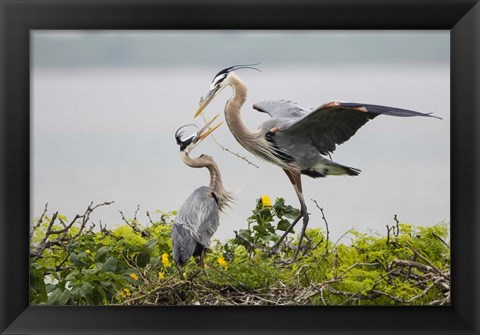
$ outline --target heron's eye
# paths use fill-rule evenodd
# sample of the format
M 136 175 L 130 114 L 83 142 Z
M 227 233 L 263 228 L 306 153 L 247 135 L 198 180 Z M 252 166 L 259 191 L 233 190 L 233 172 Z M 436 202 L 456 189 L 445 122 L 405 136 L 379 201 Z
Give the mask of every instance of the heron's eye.
M 215 77 L 210 86 L 211 91 L 212 90 L 216 88 L 218 89 L 220 86 L 220 85 L 226 77 L 227 75 L 226 73 L 222 73 L 220 74 L 219 74 Z

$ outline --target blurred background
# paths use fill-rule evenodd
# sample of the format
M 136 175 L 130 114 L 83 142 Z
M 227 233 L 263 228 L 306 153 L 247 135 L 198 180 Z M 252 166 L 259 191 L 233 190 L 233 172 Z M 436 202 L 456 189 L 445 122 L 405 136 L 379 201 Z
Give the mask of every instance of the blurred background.
M 395 213 L 401 222 L 419 225 L 430 225 L 450 221 L 450 122 L 449 31 L 121 31 L 32 31 L 31 83 L 32 181 L 31 218 L 40 217 L 46 202 L 51 212 L 58 211 L 70 218 L 84 211 L 90 202 L 116 201 L 113 205 L 100 208 L 92 214 L 92 220 L 109 226 L 122 225 L 120 210 L 129 218 L 140 204 L 138 217 L 143 224 L 148 222 L 145 212 L 176 210 L 196 187 L 209 184 L 208 170 L 188 168 L 180 159 L 173 133 L 182 125 L 194 122 L 200 126 L 204 120 L 192 118 L 200 98 L 206 93 L 215 74 L 230 65 L 258 63 L 262 72 L 243 70 L 237 72 L 249 89 L 242 116 L 252 129 L 269 117 L 250 108 L 254 102 L 267 99 L 288 99 L 310 109 L 332 100 L 380 104 L 436 114 L 444 119 L 379 117 L 363 126 L 349 141 L 337 147 L 332 159 L 336 162 L 363 170 L 358 177 L 334 176 L 318 179 L 303 177 L 305 199 L 311 215 L 309 227 L 324 227 L 321 214 L 311 199 L 315 199 L 324 210 L 333 240 L 353 227 L 360 232 L 386 234 L 386 225 L 392 225 Z M 251 155 L 235 141 L 227 126 L 223 125 L 214 134 L 215 139 L 230 150 L 248 158 L 257 168 L 223 150 L 209 138 L 194 150 L 193 155 L 208 154 L 215 158 L 221 170 L 225 189 L 236 192 L 236 203 L 223 217 L 215 237 L 221 240 L 234 237 L 233 231 L 247 227 L 247 218 L 261 195 L 286 198 L 287 204 L 299 207 L 295 192 L 282 170 Z M 208 119 L 222 111 L 232 91 L 227 87 L 208 107 L 205 114 Z

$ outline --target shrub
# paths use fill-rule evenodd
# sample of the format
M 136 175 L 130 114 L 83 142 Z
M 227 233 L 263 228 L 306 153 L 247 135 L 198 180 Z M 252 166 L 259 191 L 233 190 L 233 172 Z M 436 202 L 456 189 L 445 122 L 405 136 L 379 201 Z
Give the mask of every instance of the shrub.
M 192 260 L 179 270 L 172 262 L 171 227 L 176 212 L 155 212 L 156 221 L 147 212 L 150 222 L 142 226 L 137 219 L 138 207 L 133 219 L 126 219 L 121 212 L 123 225 L 108 229 L 102 226 L 97 230 L 88 218 L 96 208 L 111 204 L 90 205 L 82 215 L 76 215 L 71 221 L 57 212 L 48 217 L 47 208 L 34 222 L 31 232 L 30 298 L 32 304 L 69 305 L 161 304 L 167 305 L 188 304 L 217 304 L 244 305 L 248 304 L 335 305 L 444 305 L 450 303 L 450 250 L 448 240 L 449 226 L 444 223 L 429 227 L 417 227 L 396 221 L 396 225 L 387 228 L 387 236 L 373 236 L 353 231 L 347 232 L 352 241 L 348 245 L 329 241 L 328 224 L 324 217 L 326 229 L 306 229 L 307 239 L 296 262 L 291 262 L 298 238 L 294 231 L 287 234 L 288 238 L 275 249 L 271 248 L 299 214 L 298 210 L 286 204 L 282 198 L 277 198 L 273 204 L 267 196 L 257 199 L 246 229 L 236 232 L 236 238 L 223 242 L 215 241 L 206 255 L 204 270 Z

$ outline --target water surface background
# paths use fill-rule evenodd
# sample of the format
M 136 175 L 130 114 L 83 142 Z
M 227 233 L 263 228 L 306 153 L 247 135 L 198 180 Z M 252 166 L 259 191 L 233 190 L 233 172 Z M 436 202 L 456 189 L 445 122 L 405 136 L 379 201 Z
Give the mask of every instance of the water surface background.
M 192 120 L 200 97 L 206 93 L 213 77 L 219 70 L 230 65 L 260 62 L 261 72 L 245 70 L 237 72 L 249 88 L 247 101 L 241 112 L 246 122 L 252 129 L 269 117 L 250 108 L 254 102 L 266 99 L 288 99 L 311 109 L 331 100 L 338 100 L 388 105 L 425 112 L 432 112 L 444 119 L 379 117 L 367 123 L 347 142 L 339 146 L 332 156 L 332 160 L 363 170 L 358 177 L 335 176 L 319 179 L 303 178 L 305 199 L 311 215 L 310 227 L 324 227 L 321 214 L 310 199 L 315 199 L 325 211 L 332 238 L 337 238 L 352 227 L 362 232 L 386 233 L 386 224 L 392 225 L 394 213 L 403 222 L 419 225 L 432 225 L 450 219 L 450 118 L 449 35 L 448 31 L 364 32 L 208 31 L 204 32 L 184 31 L 115 32 L 103 31 L 33 31 L 32 36 L 32 172 L 32 218 L 39 216 L 47 202 L 51 211 L 58 211 L 70 218 L 84 211 L 90 202 L 116 201 L 112 206 L 98 208 L 91 220 L 112 226 L 122 224 L 119 209 L 129 218 L 140 204 L 139 219 L 147 224 L 146 212 L 177 210 L 195 187 L 209 184 L 207 169 L 192 169 L 182 163 L 174 136 L 176 129 L 186 123 L 204 123 L 201 119 Z M 223 217 L 215 237 L 222 240 L 234 236 L 233 231 L 244 228 L 257 198 L 265 194 L 273 198 L 284 197 L 287 203 L 297 206 L 298 199 L 282 169 L 251 156 L 235 140 L 224 124 L 215 133 L 216 140 L 229 149 L 246 157 L 260 167 L 254 167 L 224 151 L 209 138 L 200 144 L 192 154 L 209 154 L 215 158 L 221 170 L 225 188 L 236 192 L 237 202 Z M 206 118 L 222 111 L 232 90 L 226 88 L 207 109 Z

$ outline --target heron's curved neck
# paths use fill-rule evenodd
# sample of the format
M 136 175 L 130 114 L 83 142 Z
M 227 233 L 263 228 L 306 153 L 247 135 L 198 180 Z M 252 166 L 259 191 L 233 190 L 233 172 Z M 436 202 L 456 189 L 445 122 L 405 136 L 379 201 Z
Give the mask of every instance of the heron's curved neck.
M 289 170 L 290 167 L 278 157 L 274 148 L 269 141 L 267 141 L 261 128 L 253 131 L 248 128 L 243 121 L 240 115 L 240 110 L 246 99 L 247 89 L 244 83 L 233 73 L 231 73 L 229 79 L 229 84 L 233 90 L 233 95 L 228 101 L 225 108 L 225 118 L 228 126 L 237 141 L 241 145 L 247 150 L 253 154 L 267 161 L 271 162 Z
M 212 161 L 206 166 L 210 173 L 210 181 L 209 186 L 214 192 L 218 193 L 222 191 L 223 191 L 223 185 L 221 177 L 220 171 L 216 163 Z
M 234 136 L 240 144 L 248 149 L 249 140 L 257 138 L 258 134 L 259 133 L 248 128 L 241 117 L 240 112 L 241 107 L 245 103 L 247 94 L 247 88 L 238 76 L 231 72 L 230 77 L 230 85 L 233 90 L 233 95 L 228 101 L 225 108 L 225 118 L 228 126 Z
M 191 167 L 196 168 L 208 168 L 210 175 L 210 179 L 209 188 L 213 190 L 217 196 L 219 201 L 219 205 L 222 206 L 227 199 L 225 199 L 225 195 L 229 193 L 224 190 L 221 176 L 220 171 L 216 163 L 212 160 L 206 159 L 201 156 L 196 158 L 193 158 L 189 156 L 188 152 L 182 150 L 181 155 L 183 162 Z

